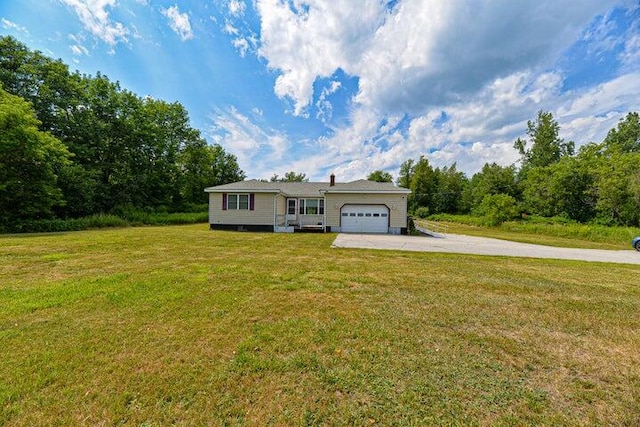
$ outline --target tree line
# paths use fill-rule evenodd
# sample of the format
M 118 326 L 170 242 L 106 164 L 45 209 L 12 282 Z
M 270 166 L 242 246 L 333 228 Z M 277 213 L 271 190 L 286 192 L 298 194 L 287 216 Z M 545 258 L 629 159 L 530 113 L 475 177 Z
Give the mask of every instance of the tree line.
M 409 200 L 409 212 L 422 218 L 434 214 L 472 214 L 484 217 L 489 224 L 495 225 L 504 221 L 528 215 L 561 218 L 583 223 L 592 222 L 609 225 L 640 226 L 640 120 L 638 112 L 630 112 L 609 132 L 602 142 L 584 144 L 576 153 L 574 141 L 565 141 L 559 137 L 560 127 L 550 112 L 539 111 L 535 120 L 527 122 L 526 139 L 519 138 L 513 143 L 520 156 L 519 165 L 501 166 L 495 163 L 487 163 L 470 179 L 453 165 L 434 169 L 424 155 L 417 160 L 409 159 L 402 164 L 396 183 L 412 190 Z M 382 171 L 373 171 L 368 178 L 379 181 L 393 181 L 391 175 Z
M 13 37 L 0 37 L 0 230 L 8 230 L 14 222 L 52 218 L 77 218 L 98 213 L 117 213 L 133 210 L 156 211 L 186 211 L 203 208 L 207 200 L 204 187 L 242 180 L 247 176 L 239 167 L 236 158 L 217 144 L 211 145 L 189 123 L 188 113 L 182 105 L 136 95 L 100 73 L 94 76 L 71 72 L 66 64 L 29 49 Z M 526 139 L 518 138 L 513 144 L 521 157 L 519 165 L 502 166 L 489 162 L 469 179 L 455 164 L 433 168 L 426 156 L 407 160 L 401 165 L 396 184 L 413 190 L 409 200 L 409 212 L 422 217 L 435 214 L 476 214 L 495 224 L 524 214 L 565 218 L 573 221 L 636 226 L 640 225 L 640 120 L 637 112 L 628 113 L 607 135 L 604 141 L 588 143 L 575 152 L 575 143 L 559 138 L 560 127 L 550 112 L 539 111 L 535 120 L 527 122 Z M 306 174 L 290 172 L 281 177 L 275 174 L 270 181 L 307 181 Z M 394 181 L 389 172 L 375 171 L 368 176 L 373 181 Z
M 236 157 L 226 152 L 220 145 L 207 143 L 198 130 L 191 127 L 186 109 L 180 104 L 139 96 L 127 90 L 100 73 L 92 76 L 70 71 L 67 65 L 30 49 L 13 37 L 1 37 L 0 42 L 0 231 L 17 221 L 51 218 L 75 218 L 100 213 L 115 213 L 130 210 L 167 211 L 185 211 L 200 209 L 207 200 L 203 188 L 245 179 L 245 174 L 238 166 Z

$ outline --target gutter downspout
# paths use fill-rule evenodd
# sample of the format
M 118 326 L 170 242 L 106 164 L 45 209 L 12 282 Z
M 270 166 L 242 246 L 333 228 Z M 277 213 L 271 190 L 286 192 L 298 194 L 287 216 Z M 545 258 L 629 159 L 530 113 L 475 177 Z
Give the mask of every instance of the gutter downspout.
M 277 198 L 279 194 L 280 193 L 276 193 L 274 197 L 273 205 L 274 207 L 273 228 L 274 226 L 273 231 L 276 232 L 277 230 Z
M 327 216 L 326 214 L 328 206 L 327 205 L 326 192 L 323 196 L 324 207 L 323 220 L 323 232 L 326 233 L 327 231 L 327 223 L 326 225 L 327 220 Z
M 323 233 L 327 233 L 326 228 L 327 227 L 326 222 L 327 215 L 326 213 L 328 208 L 327 204 L 326 195 L 326 190 L 322 190 L 320 191 L 323 196 L 324 211 L 323 212 Z

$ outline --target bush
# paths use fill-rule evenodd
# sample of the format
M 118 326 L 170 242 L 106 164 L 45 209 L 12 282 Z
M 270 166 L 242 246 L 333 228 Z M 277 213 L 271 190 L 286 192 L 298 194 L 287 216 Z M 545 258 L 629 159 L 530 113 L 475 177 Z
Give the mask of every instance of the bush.
M 516 200 L 511 196 L 504 194 L 496 194 L 494 195 L 486 195 L 481 203 L 476 210 L 475 213 L 483 218 L 484 225 L 491 226 L 497 226 L 505 222 L 519 217 L 519 212 Z
M 126 220 L 120 217 L 113 215 L 98 214 L 87 217 L 84 217 L 76 220 L 83 223 L 85 227 L 82 229 L 103 228 L 125 227 L 131 225 Z
M 179 214 L 180 213 L 197 213 L 208 212 L 209 207 L 207 203 L 202 204 L 188 203 L 184 203 L 181 207 Z
M 426 219 L 429 215 L 429 208 L 424 206 L 416 209 L 414 215 L 415 216 L 422 219 Z
M 51 232 L 78 231 L 84 229 L 84 227 L 81 221 L 77 219 L 71 219 L 67 220 L 59 219 L 46 219 L 42 220 L 27 220 L 14 223 L 7 227 L 4 231 L 10 233 L 44 233 Z

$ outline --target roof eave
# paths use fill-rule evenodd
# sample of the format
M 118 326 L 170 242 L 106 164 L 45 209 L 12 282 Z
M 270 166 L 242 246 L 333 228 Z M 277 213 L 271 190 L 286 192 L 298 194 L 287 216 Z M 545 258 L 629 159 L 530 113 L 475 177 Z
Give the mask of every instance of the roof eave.
M 252 189 L 230 188 L 222 189 L 214 187 L 209 187 L 204 189 L 205 192 L 210 193 L 227 193 L 231 192 L 244 193 L 267 193 L 278 194 L 282 193 L 282 190 L 276 189 Z
M 404 189 L 394 190 L 373 190 L 351 189 L 329 189 L 327 190 L 321 190 L 322 193 L 356 193 L 379 194 L 410 194 L 411 190 Z

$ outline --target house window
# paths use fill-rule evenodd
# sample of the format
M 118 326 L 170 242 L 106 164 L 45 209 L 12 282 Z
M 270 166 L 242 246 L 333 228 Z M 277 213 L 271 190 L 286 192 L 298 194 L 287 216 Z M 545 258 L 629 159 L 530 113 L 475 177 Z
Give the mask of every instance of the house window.
M 299 213 L 303 215 L 324 215 L 324 199 L 299 199 Z
M 314 215 L 318 214 L 318 200 L 316 199 L 307 199 L 306 202 L 306 214 L 309 215 Z
M 287 214 L 290 215 L 295 215 L 296 213 L 296 200 L 294 199 L 288 199 L 288 207 Z
M 227 194 L 227 210 L 249 210 L 249 194 Z

